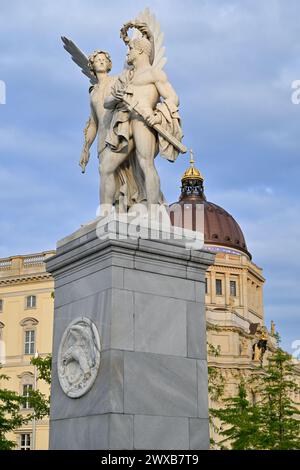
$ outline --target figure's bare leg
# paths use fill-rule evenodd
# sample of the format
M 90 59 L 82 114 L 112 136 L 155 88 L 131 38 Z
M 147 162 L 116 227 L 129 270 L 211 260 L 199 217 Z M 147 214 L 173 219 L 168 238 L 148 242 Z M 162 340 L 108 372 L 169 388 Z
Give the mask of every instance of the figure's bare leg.
M 128 156 L 130 152 L 132 147 L 132 142 L 128 147 L 125 152 L 116 153 L 107 148 L 103 151 L 100 157 L 99 171 L 100 175 L 100 201 L 101 205 L 106 205 L 106 207 L 112 206 L 114 202 L 115 194 L 116 190 L 115 173 L 117 169 L 121 164 Z
M 160 191 L 160 180 L 154 164 L 154 159 L 157 153 L 156 136 L 154 132 L 141 120 L 135 118 L 132 122 L 133 139 L 135 143 L 136 153 L 139 162 L 145 177 L 148 210 L 153 204 L 157 205 L 159 201 Z

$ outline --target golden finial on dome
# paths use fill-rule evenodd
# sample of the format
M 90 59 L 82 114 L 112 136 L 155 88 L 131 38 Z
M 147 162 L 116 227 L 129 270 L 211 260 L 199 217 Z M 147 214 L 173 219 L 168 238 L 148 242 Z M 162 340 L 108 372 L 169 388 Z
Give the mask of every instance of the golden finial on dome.
M 194 165 L 195 161 L 194 160 L 194 153 L 192 149 L 190 149 L 190 166 L 185 172 L 182 177 L 182 181 L 188 179 L 194 179 L 201 180 L 203 181 L 204 179 L 201 173 Z

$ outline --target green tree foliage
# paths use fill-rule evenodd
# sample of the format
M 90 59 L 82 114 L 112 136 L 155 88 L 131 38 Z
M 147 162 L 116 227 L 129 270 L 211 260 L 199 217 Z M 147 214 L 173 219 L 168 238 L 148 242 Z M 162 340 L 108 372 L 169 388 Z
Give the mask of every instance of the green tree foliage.
M 278 348 L 274 354 L 268 360 L 268 365 L 266 369 L 266 373 L 259 377 L 257 387 L 260 397 L 260 401 L 259 405 L 260 411 L 260 439 L 257 448 L 263 449 L 284 450 L 300 449 L 300 411 L 296 407 L 292 398 L 294 392 L 299 392 L 299 388 L 293 379 L 293 366 L 290 355 Z
M 210 365 L 208 365 L 208 392 L 210 400 L 214 402 L 218 402 L 224 394 L 225 380 L 220 369 L 220 368 Z M 212 343 L 207 343 L 207 351 L 210 356 L 217 357 L 220 355 L 220 344 L 216 348 Z M 218 425 L 212 413 L 209 414 L 209 419 L 211 430 L 218 433 L 219 429 Z M 217 444 L 211 435 L 210 442 L 211 448 L 217 448 Z
M 20 408 L 23 402 L 23 397 L 16 393 L 12 391 L 5 388 L 0 388 L 0 450 L 9 450 L 13 449 L 16 445 L 16 443 L 6 438 L 7 433 L 13 431 L 29 421 L 29 418 L 25 416 L 20 412 Z M 3 374 L 0 374 L 0 381 L 8 381 L 10 378 Z
M 45 358 L 43 358 L 39 356 L 31 359 L 31 363 L 37 367 L 38 371 L 38 378 L 43 380 L 48 384 L 50 385 L 51 381 L 51 373 L 52 357 L 49 353 Z
M 253 449 L 268 450 L 287 450 L 300 449 L 300 412 L 293 401 L 293 392 L 299 392 L 299 388 L 293 379 L 293 365 L 291 356 L 278 347 L 275 352 L 269 357 L 267 366 L 254 371 L 248 383 L 240 382 L 237 396 L 231 398 L 223 399 L 221 403 L 221 408 L 210 410 L 211 416 L 218 419 L 220 423 L 218 433 L 221 439 L 218 443 L 218 448 L 224 448 L 228 445 L 235 450 Z M 250 403 L 247 398 L 247 387 L 254 391 L 257 398 L 256 403 Z
M 230 444 L 233 450 L 243 450 L 256 448 L 256 438 L 259 427 L 259 411 L 257 407 L 248 402 L 245 384 L 242 380 L 238 388 L 238 395 L 235 397 L 224 399 L 223 400 L 224 407 L 219 409 L 211 410 L 211 414 L 220 420 L 221 424 L 218 434 L 224 438 L 218 442 L 218 446 L 224 449 Z
M 6 438 L 7 434 L 21 427 L 34 419 L 41 419 L 49 414 L 50 397 L 47 397 L 38 390 L 31 390 L 28 395 L 27 399 L 30 404 L 30 410 L 25 412 L 22 408 L 24 401 L 24 397 L 16 392 L 0 387 L 0 450 L 10 450 L 17 446 L 15 442 Z M 32 364 L 37 366 L 38 378 L 50 384 L 51 378 L 51 356 L 49 355 L 44 358 L 38 357 L 31 360 Z M 8 381 L 9 377 L 1 373 L 0 378 L 1 381 Z
M 38 390 L 31 390 L 29 393 L 30 402 L 33 409 L 33 417 L 37 419 L 41 419 L 49 414 L 50 410 L 50 396 L 47 397 L 42 393 Z M 38 379 L 43 380 L 50 385 L 51 383 L 51 371 L 52 357 L 50 354 L 43 358 L 39 356 L 31 359 L 31 363 L 37 368 Z

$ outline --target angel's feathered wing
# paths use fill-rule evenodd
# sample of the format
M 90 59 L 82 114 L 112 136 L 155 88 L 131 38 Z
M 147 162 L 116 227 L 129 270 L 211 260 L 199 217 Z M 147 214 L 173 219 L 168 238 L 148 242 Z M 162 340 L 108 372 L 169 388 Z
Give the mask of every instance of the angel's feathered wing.
M 82 73 L 86 75 L 90 80 L 91 84 L 94 85 L 97 83 L 97 78 L 91 74 L 91 73 L 88 66 L 88 59 L 86 55 L 69 39 L 65 37 L 61 37 L 62 41 L 64 45 L 64 49 L 71 55 L 72 59 L 81 69 Z
M 167 61 L 167 59 L 165 56 L 165 47 L 163 46 L 164 36 L 163 32 L 161 32 L 160 25 L 155 16 L 148 8 L 147 8 L 137 15 L 136 21 L 146 23 L 151 31 L 153 35 L 154 40 L 155 54 L 153 63 L 153 67 L 161 69 L 163 68 Z M 140 32 L 135 30 L 134 36 L 137 35 L 137 36 L 141 34 Z

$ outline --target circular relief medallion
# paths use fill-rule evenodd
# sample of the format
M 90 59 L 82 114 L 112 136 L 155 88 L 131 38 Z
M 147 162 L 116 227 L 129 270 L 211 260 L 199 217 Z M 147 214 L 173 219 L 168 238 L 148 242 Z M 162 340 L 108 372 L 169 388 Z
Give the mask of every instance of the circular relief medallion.
M 93 384 L 96 378 L 100 363 L 100 353 L 101 345 L 98 331 L 94 323 L 89 319 L 85 317 L 79 317 L 70 323 L 63 334 L 60 344 L 58 354 L 58 377 L 61 386 L 66 395 L 72 398 L 76 398 L 80 397 L 89 391 Z

